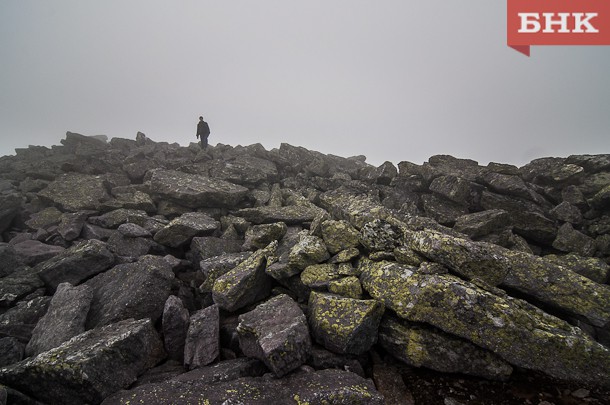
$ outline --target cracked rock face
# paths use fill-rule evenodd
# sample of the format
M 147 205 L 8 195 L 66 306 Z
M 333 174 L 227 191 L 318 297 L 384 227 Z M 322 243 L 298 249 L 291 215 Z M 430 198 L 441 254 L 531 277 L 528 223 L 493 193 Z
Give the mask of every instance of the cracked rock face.
M 509 389 L 516 379 L 546 375 L 547 382 L 586 385 L 597 398 L 608 397 L 610 387 L 610 155 L 579 155 L 537 159 L 520 168 L 496 162 L 483 166 L 472 160 L 437 154 L 422 165 L 405 162 L 369 166 L 363 156 L 344 158 L 285 144 L 268 152 L 262 145 L 198 147 L 155 142 L 139 132 L 135 140 L 115 138 L 109 140 L 68 133 L 60 146 L 19 148 L 15 155 L 0 158 L 0 402 L 17 403 L 207 403 L 281 403 L 376 404 L 394 397 L 418 397 L 403 383 L 424 370 L 445 379 L 451 374 L 471 376 L 468 381 L 499 380 Z

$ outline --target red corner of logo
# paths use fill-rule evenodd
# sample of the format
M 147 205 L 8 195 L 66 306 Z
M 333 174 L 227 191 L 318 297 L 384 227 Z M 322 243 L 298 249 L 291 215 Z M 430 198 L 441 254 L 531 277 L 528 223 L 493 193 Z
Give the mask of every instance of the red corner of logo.
M 528 45 L 511 45 L 509 44 L 508 46 L 513 49 L 529 57 L 530 55 L 530 46 Z

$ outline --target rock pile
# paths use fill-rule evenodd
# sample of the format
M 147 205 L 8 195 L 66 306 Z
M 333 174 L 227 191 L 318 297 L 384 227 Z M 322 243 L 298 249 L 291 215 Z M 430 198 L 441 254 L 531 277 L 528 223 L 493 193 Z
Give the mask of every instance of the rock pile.
M 537 159 L 522 167 L 437 156 L 420 166 L 407 162 L 370 166 L 363 157 L 342 158 L 284 144 L 269 152 L 260 145 L 230 147 L 221 144 L 202 152 L 196 143 L 188 147 L 152 141 L 139 133 L 136 140 L 114 138 L 109 141 L 68 132 L 61 146 L 18 149 L 15 155 L 0 159 L 0 402 L 61 404 L 194 403 L 239 403 L 380 404 L 394 396 L 402 380 L 378 367 L 384 356 L 412 366 L 506 382 L 514 371 L 542 373 L 556 380 L 575 382 L 592 389 L 610 386 L 610 154 Z

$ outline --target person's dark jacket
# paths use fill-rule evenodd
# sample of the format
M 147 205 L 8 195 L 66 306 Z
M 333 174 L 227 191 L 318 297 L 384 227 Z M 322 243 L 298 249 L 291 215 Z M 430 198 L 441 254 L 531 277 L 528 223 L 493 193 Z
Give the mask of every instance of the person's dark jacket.
M 209 136 L 210 132 L 209 126 L 207 122 L 203 121 L 199 121 L 197 127 L 197 136 L 205 137 Z

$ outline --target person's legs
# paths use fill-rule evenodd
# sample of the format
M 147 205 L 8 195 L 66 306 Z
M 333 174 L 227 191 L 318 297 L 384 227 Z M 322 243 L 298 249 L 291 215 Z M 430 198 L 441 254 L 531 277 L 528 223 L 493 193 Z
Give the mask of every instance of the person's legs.
M 200 142 L 201 147 L 202 149 L 206 149 L 208 145 L 208 141 L 207 137 L 203 137 L 202 135 Z

